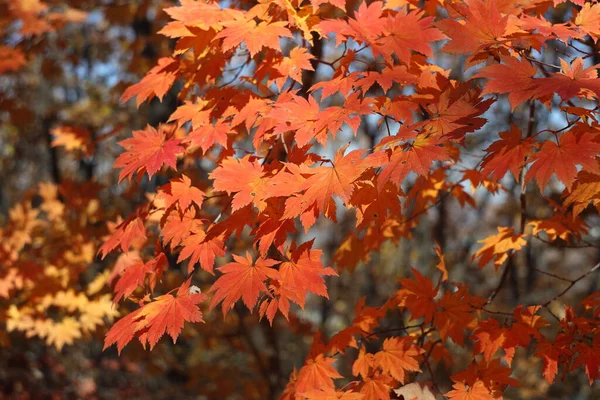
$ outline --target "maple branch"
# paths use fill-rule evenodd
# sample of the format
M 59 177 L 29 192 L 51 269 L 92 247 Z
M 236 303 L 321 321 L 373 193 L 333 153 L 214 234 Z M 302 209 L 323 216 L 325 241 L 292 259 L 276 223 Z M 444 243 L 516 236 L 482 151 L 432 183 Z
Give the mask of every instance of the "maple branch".
M 536 268 L 535 269 L 537 272 L 547 276 L 549 276 L 558 280 L 564 281 L 570 283 L 572 283 L 572 280 L 560 276 L 556 274 L 541 270 L 542 269 Z
M 584 54 L 588 56 L 588 57 L 595 56 L 597 53 L 585 51 L 580 49 L 574 45 L 573 41 L 572 41 L 567 45 L 570 47 L 579 52 Z M 587 43 L 583 42 L 583 44 L 588 45 Z
M 511 256 L 508 261 L 505 267 L 499 282 L 498 284 L 493 291 L 488 297 L 486 304 L 488 304 L 492 302 L 496 297 L 499 293 L 507 278 L 512 267 L 511 266 L 513 262 L 513 257 Z
M 485 312 L 491 314 L 496 315 L 500 315 L 507 316 L 512 318 L 513 316 L 513 314 L 508 312 L 498 311 L 493 311 L 488 309 L 483 306 L 479 307 L 476 307 L 474 308 Z
M 376 336 L 381 336 L 399 332 L 407 332 L 407 330 L 412 329 L 421 329 L 422 331 L 423 324 L 420 324 L 416 325 L 412 325 L 395 328 L 392 328 L 385 330 L 370 333 L 357 340 L 358 345 L 371 337 Z
M 443 340 L 439 339 L 432 343 L 430 348 L 424 358 L 424 363 L 428 370 L 429 374 L 430 374 L 433 387 L 433 389 L 437 391 L 438 393 L 442 394 L 437 384 L 436 379 L 429 362 L 429 359 L 436 345 L 442 342 L 442 341 Z
M 557 247 L 564 248 L 572 248 L 576 249 L 587 248 L 600 248 L 600 246 L 584 241 L 585 245 L 567 244 L 553 242 L 545 239 L 537 235 L 530 235 L 534 238 L 546 244 Z
M 561 68 L 561 67 L 556 65 L 550 64 L 544 62 L 528 56 L 524 55 L 522 55 L 524 58 L 531 62 L 538 63 L 536 64 L 542 65 L 548 67 L 554 68 L 560 70 Z
M 388 135 L 389 136 L 391 136 L 391 132 L 389 124 L 387 118 L 389 117 L 385 116 L 384 115 L 384 119 Z
M 600 263 L 599 261 L 596 265 L 586 272 L 570 282 L 570 284 L 561 292 L 555 296 L 551 299 L 541 305 L 542 308 L 545 308 L 553 302 L 557 300 L 568 292 L 574 285 L 594 272 L 600 268 Z

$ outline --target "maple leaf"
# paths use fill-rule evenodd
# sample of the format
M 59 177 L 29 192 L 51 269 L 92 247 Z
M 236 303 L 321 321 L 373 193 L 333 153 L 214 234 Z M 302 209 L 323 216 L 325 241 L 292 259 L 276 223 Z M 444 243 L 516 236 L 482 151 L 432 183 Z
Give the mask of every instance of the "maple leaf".
M 405 177 L 412 171 L 420 175 L 427 175 L 432 163 L 437 160 L 444 161 L 449 159 L 446 148 L 439 146 L 438 142 L 422 137 L 418 137 L 413 144 L 404 148 L 399 146 L 392 150 L 388 162 L 384 162 L 383 168 L 379 174 L 377 184 L 378 190 L 382 190 L 387 181 L 394 183 L 399 189 Z
M 430 279 L 422 275 L 418 270 L 411 268 L 412 272 L 416 279 L 406 278 L 398 280 L 403 289 L 397 293 L 401 300 L 400 305 L 406 307 L 410 311 L 412 319 L 417 319 L 423 317 L 426 323 L 430 323 L 437 308 L 435 298 L 438 292 L 438 287 L 434 288 Z
M 561 352 L 554 343 L 549 342 L 544 340 L 536 344 L 536 357 L 542 358 L 543 366 L 543 375 L 548 383 L 552 383 L 557 375 L 558 371 L 559 358 L 561 354 Z
M 124 103 L 137 95 L 136 104 L 138 108 L 142 102 L 151 99 L 156 96 L 162 101 L 163 98 L 171 88 L 177 77 L 177 72 L 179 68 L 179 60 L 172 57 L 164 57 L 159 59 L 156 66 L 150 70 L 140 82 L 131 86 L 126 89 L 121 97 L 121 102 Z
M 153 289 L 156 282 L 162 274 L 164 267 L 168 262 L 164 253 L 160 253 L 159 255 L 149 262 L 145 263 L 138 259 L 124 271 L 115 285 L 114 290 L 115 294 L 114 303 L 118 303 L 121 298 L 126 298 L 136 290 L 139 286 L 143 285 L 146 279 L 146 275 L 151 275 L 150 282 L 151 289 Z
M 574 21 L 575 24 L 583 35 L 590 35 L 596 42 L 600 37 L 600 4 L 593 4 L 580 0 L 574 2 L 583 7 L 582 8 L 577 15 Z
M 533 79 L 538 70 L 528 61 L 524 58 L 520 60 L 513 57 L 502 57 L 503 64 L 496 64 L 484 67 L 475 74 L 472 78 L 485 78 L 490 80 L 485 85 L 482 92 L 482 95 L 493 93 L 508 94 L 508 99 L 512 109 L 513 110 L 522 103 L 534 97 L 539 97 L 538 86 L 538 79 Z
M 139 240 L 146 240 L 146 232 L 144 224 L 141 218 L 135 217 L 131 217 L 116 226 L 114 231 L 112 234 L 100 248 L 98 252 L 104 260 L 105 256 L 119 245 L 123 252 L 127 252 L 134 241 Z
M 325 20 L 319 23 L 317 27 L 322 34 L 326 35 L 334 32 L 336 36 L 336 45 L 339 45 L 349 37 L 353 38 L 360 43 L 375 43 L 377 38 L 384 32 L 386 19 L 382 17 L 383 5 L 382 1 L 376 1 L 370 4 L 363 2 L 355 13 L 355 18 L 349 18 L 348 22 L 339 19 Z
M 227 149 L 228 147 L 228 135 L 236 132 L 234 132 L 229 124 L 221 123 L 214 124 L 216 125 L 210 124 L 199 126 L 187 135 L 186 141 L 190 143 L 191 146 L 199 146 L 205 154 L 216 143 Z
M 297 393 L 305 393 L 314 390 L 329 389 L 334 389 L 334 384 L 333 379 L 343 378 L 332 364 L 336 360 L 333 358 L 326 357 L 322 354 L 318 354 L 314 359 L 309 359 L 303 367 L 299 371 L 295 389 Z
M 502 15 L 498 10 L 495 0 L 490 1 L 478 0 L 468 0 L 456 7 L 457 11 L 466 18 L 463 23 L 451 18 L 443 19 L 436 24 L 451 40 L 441 49 L 446 52 L 460 54 L 475 53 L 484 50 L 491 46 L 498 45 L 506 30 L 508 20 L 508 16 Z
M 545 37 L 551 37 L 553 36 L 561 40 L 566 43 L 571 38 L 577 37 L 577 32 L 570 28 L 569 24 L 559 23 L 554 24 L 542 17 L 533 17 L 528 15 L 524 15 L 519 20 L 519 25 L 522 29 L 531 31 L 535 30 Z
M 469 302 L 470 298 L 464 286 L 453 292 L 447 291 L 438 303 L 439 310 L 435 313 L 434 320 L 434 324 L 438 327 L 440 338 L 445 341 L 449 336 L 457 345 L 462 345 L 464 341 L 464 330 L 476 322 L 476 318 L 473 314 L 473 308 Z
M 279 41 L 281 37 L 293 37 L 291 31 L 287 28 L 288 22 L 282 21 L 268 23 L 263 21 L 258 24 L 253 20 L 239 19 L 238 20 L 223 22 L 224 29 L 217 34 L 213 40 L 223 39 L 223 50 L 228 50 L 238 46 L 244 42 L 252 58 L 264 47 L 268 47 L 276 50 L 280 50 Z
M 364 395 L 364 400 L 390 400 L 391 378 L 381 374 L 373 378 L 364 378 L 362 387 L 360 389 L 360 393 Z
M 478 242 L 485 244 L 473 255 L 473 260 L 479 258 L 478 264 L 479 268 L 483 268 L 487 263 L 493 260 L 496 271 L 507 259 L 510 251 L 518 251 L 528 243 L 523 239 L 523 235 L 519 234 L 514 235 L 514 228 L 498 227 L 498 234 L 490 236 Z
M 149 345 L 151 350 L 166 332 L 176 342 L 185 322 L 203 322 L 202 314 L 197 305 L 206 300 L 207 296 L 201 293 L 189 293 L 191 276 L 187 281 L 180 286 L 177 292 L 177 296 L 167 294 L 157 297 L 151 302 L 117 321 L 106 334 L 104 345 L 105 349 L 116 343 L 119 354 L 125 346 L 137 335 L 143 346 Z
M 531 179 L 535 178 L 540 189 L 543 190 L 554 173 L 567 188 L 571 188 L 578 172 L 576 165 L 582 165 L 588 172 L 600 174 L 600 164 L 595 160 L 600 151 L 600 139 L 598 135 L 588 134 L 577 134 L 570 131 L 560 137 L 557 144 L 550 140 L 544 142 L 540 150 L 531 157 L 532 164 L 529 169 L 525 177 L 525 182 L 528 183 Z
M 300 47 L 295 47 L 290 52 L 289 57 L 284 57 L 281 61 L 274 65 L 274 67 L 283 77 L 273 79 L 280 91 L 288 77 L 301 84 L 302 82 L 302 71 L 315 71 L 310 61 L 316 58 L 304 48 Z
M 207 232 L 203 231 L 197 224 L 193 224 L 189 235 L 182 240 L 182 249 L 179 255 L 177 262 L 181 262 L 189 258 L 188 273 L 192 272 L 195 264 L 199 263 L 202 269 L 212 274 L 216 256 L 223 257 L 225 254 L 225 246 L 222 235 L 215 235 L 210 230 Z
M 321 166 L 310 169 L 311 175 L 303 184 L 301 188 L 305 193 L 287 199 L 285 205 L 284 219 L 293 218 L 314 207 L 328 217 L 335 220 L 335 211 L 336 207 L 332 196 L 338 196 L 347 204 L 354 189 L 354 183 L 370 165 L 365 160 L 361 158 L 364 152 L 363 150 L 355 150 L 345 155 L 342 154 L 347 146 L 343 146 L 337 153 L 332 163 L 333 167 Z M 308 229 L 306 225 L 304 229 Z
M 92 140 L 90 131 L 82 127 L 68 126 L 61 126 L 50 130 L 54 138 L 51 145 L 54 147 L 63 146 L 67 152 L 79 151 L 86 156 L 92 155 L 95 150 L 95 145 Z
M 117 158 L 114 164 L 114 168 L 123 168 L 119 175 L 119 182 L 126 178 L 131 179 L 134 173 L 141 173 L 146 172 L 150 179 L 165 164 L 176 170 L 177 154 L 182 153 L 186 150 L 180 145 L 181 141 L 177 139 L 167 139 L 166 133 L 162 130 L 158 130 L 148 125 L 145 130 L 133 131 L 133 137 L 124 140 L 118 143 L 127 150 Z
M 251 156 L 247 156 L 241 159 L 230 157 L 224 159 L 220 166 L 215 169 L 209 174 L 209 178 L 214 180 L 213 187 L 215 191 L 224 191 L 230 194 L 235 193 L 232 202 L 232 208 L 234 211 L 252 203 L 261 211 L 266 207 L 265 198 L 265 182 L 262 165 L 257 160 L 251 161 Z
M 394 52 L 400 61 L 407 64 L 410 62 L 411 56 L 410 50 L 416 51 L 428 57 L 433 57 L 433 53 L 430 43 L 439 40 L 448 39 L 445 35 L 432 25 L 434 18 L 430 16 L 423 18 L 423 11 L 418 11 L 407 12 L 405 7 L 393 16 L 389 16 L 385 21 L 383 37 L 379 39 L 374 47 L 375 55 L 381 52 L 390 64 L 392 60 L 391 54 Z
M 501 139 L 492 143 L 485 151 L 488 153 L 483 159 L 481 171 L 486 176 L 492 174 L 494 180 L 498 181 L 504 177 L 509 170 L 518 182 L 520 178 L 520 171 L 526 162 L 527 158 L 533 154 L 535 143 L 533 138 L 528 138 L 522 139 L 521 131 L 513 124 L 510 130 L 499 133 Z
M 382 350 L 376 353 L 373 358 L 374 364 L 385 373 L 391 375 L 393 378 L 401 383 L 404 383 L 406 372 L 420 372 L 418 358 L 420 354 L 424 353 L 424 350 L 416 346 L 413 342 L 413 338 L 407 337 L 394 337 L 385 339 Z
M 216 305 L 222 302 L 222 311 L 225 316 L 234 305 L 240 297 L 248 309 L 252 311 L 258 300 L 259 293 L 268 291 L 265 285 L 266 278 L 280 279 L 279 273 L 272 266 L 279 264 L 276 260 L 260 258 L 253 262 L 252 257 L 248 252 L 245 257 L 233 255 L 234 261 L 217 268 L 223 274 L 218 278 L 208 292 L 215 292 L 210 304 L 210 310 L 214 309 Z
M 380 72 L 372 71 L 360 74 L 365 74 L 365 77 L 357 80 L 356 85 L 360 86 L 364 94 L 376 83 L 382 88 L 385 93 L 391 88 L 394 82 L 404 85 L 417 83 L 417 77 L 414 75 L 408 72 L 406 66 L 403 65 L 399 66 L 395 66 L 391 68 L 387 67 Z
M 182 174 L 180 178 L 176 178 L 166 185 L 160 188 L 157 198 L 160 199 L 164 199 L 165 203 L 165 208 L 170 208 L 176 201 L 182 210 L 187 210 L 192 203 L 195 203 L 201 209 L 204 198 L 204 192 L 197 188 L 192 186 L 191 179 L 184 174 Z
M 458 382 L 453 385 L 453 390 L 447 393 L 445 396 L 453 400 L 495 400 L 495 397 L 491 395 L 490 391 L 486 387 L 482 381 L 477 381 L 472 385 L 468 386 L 461 382 Z
M 196 212 L 194 208 L 191 208 L 182 213 L 176 211 L 168 213 L 161 229 L 162 242 L 166 246 L 170 245 L 171 249 L 177 246 L 188 237 L 189 237 L 194 227 L 199 223 L 195 218 Z
M 337 273 L 330 267 L 323 268 L 321 260 L 322 254 L 322 250 L 311 250 L 313 241 L 305 243 L 297 248 L 289 251 L 287 256 L 288 260 L 281 263 L 279 269 L 279 273 L 281 280 L 288 287 L 295 292 L 300 304 L 303 309 L 305 300 L 306 293 L 310 292 L 323 297 L 328 298 L 327 289 L 324 281 L 323 276 L 337 276 Z
M 352 367 L 352 374 L 357 377 L 362 375 L 363 378 L 368 378 L 370 369 L 374 366 L 373 354 L 366 352 L 364 345 L 360 349 L 359 354 Z
M 179 106 L 171 115 L 168 122 L 177 121 L 177 126 L 181 126 L 190 120 L 193 129 L 209 124 L 210 120 L 211 109 L 207 109 L 207 103 L 203 101 L 192 102 L 190 101 L 185 101 L 183 105 Z
M 502 348 L 507 336 L 507 332 L 505 328 L 501 327 L 498 321 L 494 319 L 491 319 L 479 322 L 478 327 L 472 336 L 476 340 L 474 352 L 477 354 L 483 353 L 484 361 L 489 362 L 498 350 Z
M 578 354 L 575 359 L 572 368 L 572 370 L 584 364 L 586 374 L 591 385 L 599 377 L 600 363 L 600 342 L 596 335 L 593 340 L 593 346 L 581 342 L 576 344 L 575 348 Z
M 346 10 L 346 0 L 310 0 L 312 6 L 313 12 L 314 12 L 318 10 L 320 5 L 328 3 L 337 7 L 344 11 Z
M 573 206 L 573 213 L 574 217 L 578 216 L 588 205 L 590 203 L 597 207 L 600 205 L 600 175 L 595 174 L 584 171 L 580 171 L 571 191 L 564 200 L 564 206 L 567 207 Z
M 563 73 L 551 73 L 550 77 L 538 79 L 536 81 L 538 91 L 536 92 L 537 97 L 544 97 L 556 93 L 565 100 L 571 99 L 576 96 L 591 99 L 596 99 L 600 98 L 600 80 L 598 79 L 597 66 L 591 66 L 584 69 L 584 62 L 582 58 L 575 59 L 571 64 L 565 60 L 561 58 L 560 61 Z

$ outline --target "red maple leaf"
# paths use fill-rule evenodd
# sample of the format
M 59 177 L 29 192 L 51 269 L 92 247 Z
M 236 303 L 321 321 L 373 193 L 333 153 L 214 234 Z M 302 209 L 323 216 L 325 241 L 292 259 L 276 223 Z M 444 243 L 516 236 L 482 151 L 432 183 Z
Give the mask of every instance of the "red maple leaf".
M 498 181 L 504 177 L 506 173 L 510 170 L 516 180 L 520 181 L 520 171 L 526 162 L 527 157 L 531 156 L 535 147 L 535 143 L 533 138 L 522 139 L 521 131 L 513 124 L 510 130 L 499 133 L 501 139 L 492 143 L 485 151 L 488 153 L 483 159 L 482 166 L 482 173 L 486 176 L 492 174 L 494 180 Z
M 594 65 L 584 69 L 584 62 L 582 58 L 577 58 L 571 63 L 561 58 L 560 61 L 563 73 L 551 73 L 549 77 L 536 80 L 538 92 L 535 94 L 539 97 L 550 96 L 556 93 L 565 100 L 571 99 L 576 96 L 591 99 L 596 99 L 600 98 L 600 82 L 597 71 L 598 65 Z
M 578 134 L 571 132 L 567 132 L 558 139 L 558 144 L 550 140 L 544 142 L 540 150 L 530 158 L 533 163 L 526 174 L 525 181 L 527 183 L 535 178 L 540 189 L 543 190 L 552 176 L 556 174 L 557 178 L 568 188 L 571 188 L 577 175 L 577 169 L 576 165 L 581 165 L 589 172 L 600 174 L 600 166 L 596 160 L 597 155 L 600 154 L 600 139 L 598 135 L 588 134 Z

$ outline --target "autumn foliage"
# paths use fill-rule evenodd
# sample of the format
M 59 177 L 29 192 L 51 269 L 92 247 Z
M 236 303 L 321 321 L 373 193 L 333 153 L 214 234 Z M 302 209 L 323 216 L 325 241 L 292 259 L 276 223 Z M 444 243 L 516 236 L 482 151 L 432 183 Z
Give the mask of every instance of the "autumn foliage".
M 584 374 L 593 386 L 600 373 L 600 293 L 596 284 L 582 290 L 583 282 L 597 281 L 600 215 L 600 78 L 600 2 L 555 0 L 375 1 L 310 0 L 212 1 L 180 0 L 155 7 L 158 34 L 152 36 L 153 56 L 129 67 L 129 78 L 112 89 L 112 108 L 125 107 L 130 116 L 169 102 L 175 105 L 161 121 L 106 116 L 97 126 L 81 117 L 67 118 L 56 109 L 47 148 L 83 163 L 100 158 L 117 135 L 123 134 L 108 174 L 67 179 L 55 173 L 54 182 L 40 183 L 6 213 L 0 233 L 0 292 L 7 347 L 15 334 L 60 349 L 102 334 L 104 351 L 152 350 L 165 340 L 199 340 L 206 350 L 228 345 L 251 355 L 261 384 L 244 389 L 244 398 L 383 400 L 398 398 L 473 400 L 531 397 L 515 388 L 532 385 L 523 376 L 525 359 L 541 379 L 536 391 Z M 45 2 L 1 2 L 5 44 L 0 47 L 0 73 L 15 81 L 38 58 L 54 50 L 35 47 L 92 16 L 92 2 Z M 312 338 L 306 361 L 292 370 L 263 354 L 251 331 L 262 331 L 273 349 L 292 336 Z M 351 319 L 333 329 L 309 316 L 317 303 L 354 310 Z M 4 125 L 18 126 L 18 107 L 7 89 Z M 384 262 L 386 252 L 405 245 L 419 254 Z M 269 374 L 286 370 L 286 385 Z M 225 399 L 229 394 L 207 390 L 206 396 Z M 141 59 L 139 42 L 129 50 Z M 362 289 L 379 275 L 381 284 Z M 560 250 L 560 259 L 542 256 Z M 492 224 L 480 225 L 490 212 Z M 580 258 L 566 255 L 573 248 Z

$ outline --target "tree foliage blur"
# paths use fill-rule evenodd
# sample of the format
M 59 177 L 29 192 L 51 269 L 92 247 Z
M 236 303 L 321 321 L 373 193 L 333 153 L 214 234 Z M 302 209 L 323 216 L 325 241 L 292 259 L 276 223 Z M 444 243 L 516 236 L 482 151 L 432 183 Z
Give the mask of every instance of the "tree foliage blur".
M 596 398 L 600 359 L 600 217 L 600 123 L 597 112 L 600 95 L 600 4 L 595 1 L 527 0 L 390 0 L 386 1 L 294 0 L 229 1 L 91 0 L 0 0 L 0 324 L 0 381 L 4 398 L 52 398 L 364 399 L 507 399 Z

